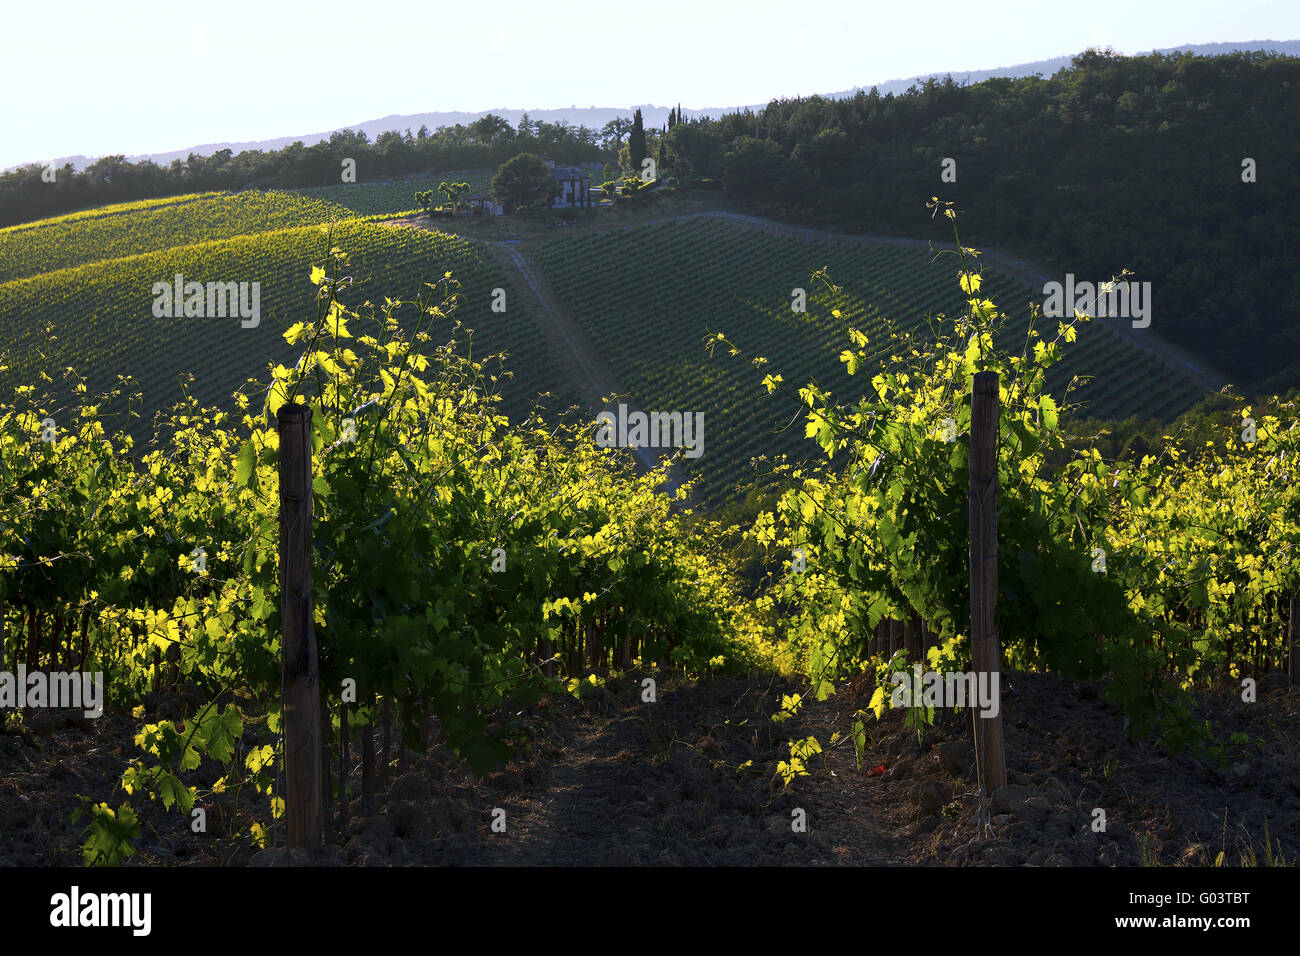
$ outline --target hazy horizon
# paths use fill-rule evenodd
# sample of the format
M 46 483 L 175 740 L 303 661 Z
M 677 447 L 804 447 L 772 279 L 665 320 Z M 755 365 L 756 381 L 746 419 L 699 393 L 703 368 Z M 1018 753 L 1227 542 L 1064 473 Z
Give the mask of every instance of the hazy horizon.
M 772 0 L 708 8 L 667 0 L 628 37 L 616 20 L 559 15 L 554 9 L 505 0 L 482 25 L 450 23 L 413 4 L 383 0 L 367 5 L 364 18 L 336 0 L 315 17 L 234 0 L 203 26 L 176 17 L 172 5 L 146 0 L 129 20 L 118 12 L 77 0 L 56 20 L 34 7 L 11 10 L 11 52 L 0 72 L 8 87 L 31 92 L 10 100 L 12 136 L 0 144 L 0 168 L 57 157 L 158 154 L 207 143 L 238 143 L 308 135 L 394 115 L 510 109 L 629 108 L 636 103 L 720 109 L 874 85 L 919 75 L 974 72 L 1073 55 L 1095 45 L 1127 54 L 1208 43 L 1241 43 L 1300 37 L 1300 10 L 1282 0 L 1249 0 L 1231 7 L 1162 2 L 1141 6 L 1105 0 L 1077 9 L 1044 8 L 1027 0 L 1009 0 L 974 16 L 956 3 L 869 10 L 843 0 L 800 4 L 796 21 Z M 49 50 L 59 50 L 58 67 L 50 68 Z

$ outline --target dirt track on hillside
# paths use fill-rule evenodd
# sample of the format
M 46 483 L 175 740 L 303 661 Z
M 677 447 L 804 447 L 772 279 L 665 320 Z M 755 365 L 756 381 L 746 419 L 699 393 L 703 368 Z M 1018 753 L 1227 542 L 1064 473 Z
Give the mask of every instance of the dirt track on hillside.
M 628 413 L 638 411 L 638 407 L 617 375 L 555 292 L 529 251 L 515 244 L 492 244 L 492 252 L 499 265 L 516 281 L 542 320 L 543 331 L 548 343 L 548 353 L 570 382 L 578 384 L 592 408 L 603 408 L 608 396 L 625 396 Z M 635 447 L 633 452 L 647 470 L 658 466 L 659 459 L 651 448 Z M 669 471 L 669 479 L 662 489 L 666 494 L 673 495 L 685 479 L 676 466 Z
M 618 231 L 669 222 L 679 222 L 697 218 L 716 218 L 745 224 L 768 233 L 808 241 L 865 244 L 884 244 L 939 251 L 940 247 L 927 240 L 876 234 L 846 233 L 789 224 L 725 209 L 703 209 L 667 216 L 649 216 L 606 226 L 577 225 L 571 233 Z M 1135 329 L 1127 319 L 1104 317 L 1093 320 L 1124 337 L 1130 343 L 1189 375 L 1207 391 L 1217 391 L 1227 383 L 1226 376 L 1189 352 L 1161 338 L 1149 330 Z M 1032 289 L 1041 289 L 1046 282 L 1060 280 L 1061 275 L 1050 275 L 1039 265 L 994 249 L 982 248 L 980 257 L 995 270 L 1026 284 Z M 574 337 L 582 362 L 595 369 L 605 364 L 585 336 Z M 487 245 L 525 254 L 528 239 L 509 244 L 488 241 Z M 426 228 L 421 222 L 402 222 L 403 225 Z M 557 301 L 551 300 L 559 313 L 563 314 L 563 306 Z M 540 269 L 533 272 L 540 277 Z

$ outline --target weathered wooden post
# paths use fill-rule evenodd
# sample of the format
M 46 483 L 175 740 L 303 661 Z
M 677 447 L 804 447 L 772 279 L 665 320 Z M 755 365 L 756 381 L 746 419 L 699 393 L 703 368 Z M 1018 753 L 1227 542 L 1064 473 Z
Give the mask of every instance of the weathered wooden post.
M 999 378 L 997 372 L 985 371 L 974 375 L 972 396 L 969 501 L 970 527 L 969 548 L 971 603 L 971 637 L 973 664 L 981 687 L 992 686 L 991 678 L 982 676 L 1000 673 L 1000 655 L 995 616 L 998 588 L 997 565 L 997 453 L 999 410 Z M 976 736 L 974 742 L 981 780 L 981 819 L 985 800 L 1006 783 L 1006 773 L 1001 708 L 995 716 L 979 716 L 972 721 Z
M 360 738 L 362 766 L 362 811 L 365 816 L 375 813 L 378 809 L 375 788 L 375 745 L 373 720 L 369 719 L 362 727 Z M 369 704 L 369 711 L 373 713 L 376 699 L 372 695 Z
M 329 742 L 331 718 L 328 701 L 322 696 L 320 703 L 320 764 L 321 772 L 320 777 L 322 809 L 322 828 L 328 825 L 328 809 L 330 805 L 332 791 L 331 760 L 332 756 Z
M 926 659 L 926 649 L 924 643 L 923 624 L 919 614 L 913 609 L 910 620 L 906 626 L 908 653 L 909 659 L 914 662 L 919 662 L 924 666 L 928 663 Z
M 1300 685 L 1300 653 L 1300 641 L 1297 637 L 1297 631 L 1295 618 L 1296 608 L 1296 593 L 1292 591 L 1290 597 L 1288 617 L 1289 647 L 1288 656 L 1289 682 L 1292 687 Z
M 382 741 L 381 751 L 379 784 L 381 788 L 388 788 L 390 784 L 390 771 L 392 720 L 390 698 L 386 695 L 382 698 L 381 709 Z
M 350 750 L 349 705 L 347 701 L 342 701 L 339 708 L 340 720 L 340 766 L 338 796 L 338 829 L 346 830 L 349 819 L 349 779 L 351 768 Z
M 311 408 L 300 404 L 286 404 L 279 409 L 277 419 L 280 453 L 280 537 L 282 626 L 283 708 L 285 751 L 287 846 L 314 849 L 321 845 L 321 738 L 318 660 L 313 618 L 311 582 L 312 554 Z

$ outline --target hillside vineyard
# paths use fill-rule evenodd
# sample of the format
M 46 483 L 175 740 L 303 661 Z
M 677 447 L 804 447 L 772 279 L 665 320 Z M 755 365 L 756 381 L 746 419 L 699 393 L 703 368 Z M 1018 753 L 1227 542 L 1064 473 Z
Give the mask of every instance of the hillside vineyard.
M 1145 867 L 1113 897 L 1032 878 L 1075 906 L 1069 926 L 1181 906 L 1180 918 L 1217 920 L 1285 909 L 1164 896 L 1193 867 L 1292 865 L 1300 856 L 1300 626 L 1300 498 L 1293 278 L 1298 61 L 1275 53 L 1125 56 L 1092 49 L 1055 75 L 788 99 L 707 119 L 674 105 L 660 129 L 638 108 L 600 130 L 483 115 L 457 126 L 182 159 L 166 169 L 120 158 L 0 174 L 0 486 L 0 863 L 124 868 L 122 882 L 153 867 L 331 865 Z M 148 910 L 154 923 L 187 909 L 173 880 Z M 41 894 L 44 911 L 93 895 L 70 881 Z M 437 39 L 440 70 L 460 49 Z

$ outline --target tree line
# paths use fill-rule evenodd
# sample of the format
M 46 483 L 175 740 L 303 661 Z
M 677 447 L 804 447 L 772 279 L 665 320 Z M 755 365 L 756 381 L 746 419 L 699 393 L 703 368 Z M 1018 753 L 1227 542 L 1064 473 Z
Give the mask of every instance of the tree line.
M 105 156 L 78 173 L 70 163 L 54 172 L 53 183 L 43 166 L 31 163 L 0 175 L 0 227 L 104 204 L 210 190 L 321 186 L 341 183 L 343 160 L 354 159 L 360 181 L 429 172 L 498 166 L 521 152 L 537 152 L 563 163 L 599 162 L 614 158 L 626 125 L 607 124 L 603 130 L 530 120 L 526 113 L 516 128 L 492 113 L 470 124 L 430 130 L 380 133 L 372 143 L 363 131 L 341 130 L 309 148 L 301 140 L 279 150 L 250 150 L 235 154 L 227 148 L 206 157 L 194 154 L 165 166 L 146 160 L 134 164 L 121 155 Z

